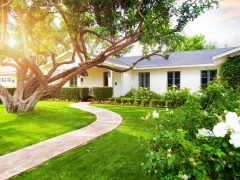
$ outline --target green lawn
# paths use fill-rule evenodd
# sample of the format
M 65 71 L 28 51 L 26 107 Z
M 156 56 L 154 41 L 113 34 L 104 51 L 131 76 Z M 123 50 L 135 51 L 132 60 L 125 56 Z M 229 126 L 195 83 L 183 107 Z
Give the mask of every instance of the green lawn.
M 4 107 L 0 103 L 0 155 L 2 155 L 16 150 L 36 143 L 64 133 L 72 131 L 80 128 L 89 124 L 97 118 L 93 114 L 70 107 L 71 103 L 67 102 L 40 101 L 37 105 L 35 111 L 28 113 L 9 114 L 5 111 Z
M 93 105 L 95 106 L 111 110 L 120 114 L 123 118 L 123 123 L 115 130 L 97 139 L 86 145 L 73 150 L 57 157 L 35 168 L 14 178 L 23 180 L 30 179 L 69 179 L 91 179 L 95 180 L 108 179 L 148 179 L 141 169 L 141 162 L 143 161 L 145 154 L 145 149 L 147 144 L 146 139 L 147 135 L 146 130 L 149 124 L 148 122 L 141 120 L 141 117 L 146 115 L 147 112 L 152 112 L 153 108 L 134 107 L 128 106 L 128 107 L 108 105 Z

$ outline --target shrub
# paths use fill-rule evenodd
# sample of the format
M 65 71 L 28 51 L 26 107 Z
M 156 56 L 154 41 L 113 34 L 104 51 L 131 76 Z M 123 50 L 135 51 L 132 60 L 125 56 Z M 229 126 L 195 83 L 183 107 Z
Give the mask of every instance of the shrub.
M 79 89 L 80 93 L 80 97 L 81 101 L 86 101 L 89 96 L 89 88 L 87 87 L 80 87 Z
M 113 93 L 113 88 L 111 87 L 94 87 L 92 88 L 93 92 L 93 98 L 96 100 L 101 101 L 108 100 L 108 98 L 112 97 Z
M 134 99 L 132 98 L 128 98 L 127 102 L 128 102 L 129 105 L 132 105 L 134 103 Z
M 139 105 L 141 105 L 142 99 L 135 99 L 134 104 L 138 106 Z
M 127 104 L 128 100 L 128 98 L 122 98 L 121 100 L 122 104 Z
M 160 114 L 159 122 L 154 126 L 151 132 L 154 132 L 153 137 L 149 142 L 149 145 L 146 156 L 147 160 L 143 167 L 147 174 L 157 176 L 160 180 L 161 178 L 172 179 L 183 179 L 184 175 L 188 179 L 238 179 L 239 175 L 240 161 L 240 154 L 239 150 L 229 143 L 230 134 L 228 134 L 224 137 L 216 137 L 212 131 L 214 125 L 208 125 L 206 118 L 202 110 L 197 107 L 199 106 L 192 106 L 188 107 L 183 107 L 170 115 L 169 111 Z M 204 126 L 208 129 L 203 129 Z M 239 142 L 235 141 L 236 145 Z
M 120 104 L 121 102 L 121 98 L 115 98 L 115 103 Z
M 209 112 L 221 114 L 224 110 L 231 111 L 235 111 L 235 109 L 239 108 L 239 103 L 238 98 L 234 93 L 233 89 L 230 88 L 226 82 L 225 83 L 218 80 L 210 83 L 208 87 L 203 89 L 198 93 L 195 95 L 197 96 L 203 109 Z
M 115 100 L 115 98 L 112 98 L 112 97 L 107 100 L 110 102 L 114 102 Z
M 181 106 L 185 104 L 189 96 L 191 95 L 189 90 L 186 88 L 184 88 L 180 90 L 175 90 L 177 89 L 170 87 L 172 88 L 169 88 L 167 92 L 163 95 L 163 97 L 165 100 L 166 101 L 173 101 L 174 106 L 177 107 Z M 172 105 L 171 107 L 173 107 Z
M 133 89 L 129 91 L 126 95 L 127 97 L 131 97 L 135 99 L 149 99 L 158 98 L 161 96 L 156 93 L 150 90 L 148 89 L 150 88 L 140 88 L 138 89 Z
M 146 160 L 143 167 L 147 174 L 157 176 L 159 180 L 164 177 L 166 179 L 239 179 L 240 175 L 239 171 L 240 165 L 240 153 L 238 147 L 240 148 L 239 140 L 236 138 L 231 136 L 232 133 L 238 134 L 240 131 L 240 125 L 239 118 L 232 114 L 226 122 L 227 117 L 224 112 L 226 110 L 239 112 L 239 101 L 232 92 L 234 92 L 224 84 L 217 81 L 211 83 L 208 87 L 200 92 L 188 97 L 186 103 L 178 109 L 161 111 L 159 114 L 160 118 L 154 119 L 152 128 L 149 132 L 153 138 L 149 139 L 149 145 L 147 149 Z M 232 122 L 234 118 L 236 122 L 229 126 L 227 130 L 223 127 L 221 128 L 222 123 L 227 123 Z M 226 133 L 222 136 L 217 134 L 222 132 Z M 238 128 L 238 130 L 231 130 L 231 128 Z M 219 130 L 217 131 L 217 126 Z
M 150 102 L 149 99 L 143 99 L 141 103 L 141 105 L 145 107 L 146 106 L 148 106 Z
M 166 101 L 167 107 L 172 108 L 174 107 L 174 101 L 172 100 L 168 100 Z
M 57 98 L 62 100 L 75 101 L 80 101 L 81 99 L 80 92 L 80 88 L 74 87 L 65 87 L 67 88 L 63 88 L 61 89 L 56 97 Z
M 231 87 L 235 88 L 236 90 L 240 85 L 240 75 L 239 71 L 240 67 L 240 56 L 235 56 L 233 57 L 229 57 L 227 61 L 225 63 L 221 65 L 220 70 L 220 76 L 223 81 L 227 81 Z
M 150 106 L 155 107 L 159 106 L 159 100 L 157 99 L 151 99 L 150 102 Z
M 164 107 L 165 105 L 165 100 L 161 99 L 160 101 L 159 99 L 159 105 L 160 107 Z

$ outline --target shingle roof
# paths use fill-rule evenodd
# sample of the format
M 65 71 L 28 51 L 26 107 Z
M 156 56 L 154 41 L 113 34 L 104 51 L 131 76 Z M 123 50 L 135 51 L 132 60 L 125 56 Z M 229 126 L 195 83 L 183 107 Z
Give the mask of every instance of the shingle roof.
M 229 48 L 222 48 L 207 50 L 186 51 L 184 52 L 172 52 L 167 60 L 162 57 L 157 55 L 153 56 L 148 60 L 147 59 L 140 62 L 134 67 L 137 68 L 141 68 L 162 67 L 173 67 L 177 66 L 202 65 L 209 65 L 214 64 L 212 57 L 218 55 L 236 48 L 237 47 L 233 47 Z M 127 57 L 113 58 L 106 60 L 109 62 L 113 63 L 117 65 L 127 66 L 131 66 L 134 62 L 140 58 L 142 57 L 140 56 L 130 56 L 132 57 Z

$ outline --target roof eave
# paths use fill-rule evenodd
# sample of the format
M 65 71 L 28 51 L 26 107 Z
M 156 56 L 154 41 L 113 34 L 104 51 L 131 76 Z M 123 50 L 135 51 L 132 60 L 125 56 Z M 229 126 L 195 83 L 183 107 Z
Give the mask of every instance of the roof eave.
M 240 51 L 240 47 L 238 47 L 233 49 L 232 49 L 223 53 L 221 53 L 212 57 L 212 60 L 215 61 L 221 58 L 225 57 L 229 55 L 237 52 Z

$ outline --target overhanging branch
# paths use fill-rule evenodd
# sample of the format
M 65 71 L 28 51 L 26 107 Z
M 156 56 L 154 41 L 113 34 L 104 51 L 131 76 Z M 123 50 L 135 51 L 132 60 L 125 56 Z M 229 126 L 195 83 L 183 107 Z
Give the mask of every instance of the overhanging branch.
M 106 65 L 101 64 L 96 66 L 96 67 L 100 68 L 104 68 L 117 72 L 121 73 L 126 72 L 134 68 L 138 63 L 142 61 L 150 58 L 151 56 L 156 55 L 163 57 L 165 60 L 166 58 L 166 57 L 160 54 L 159 53 L 158 55 L 159 51 L 156 51 L 152 53 L 142 57 L 137 60 L 132 64 L 131 64 L 129 68 L 125 69 L 118 69 L 114 67 Z

